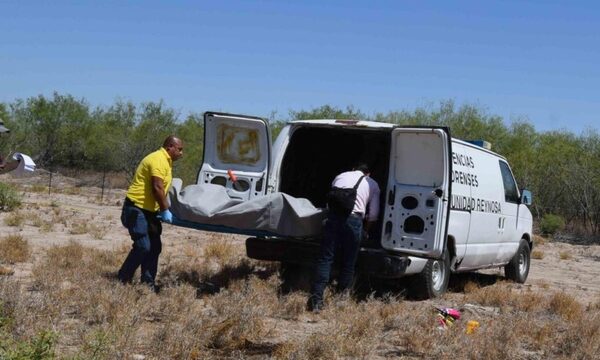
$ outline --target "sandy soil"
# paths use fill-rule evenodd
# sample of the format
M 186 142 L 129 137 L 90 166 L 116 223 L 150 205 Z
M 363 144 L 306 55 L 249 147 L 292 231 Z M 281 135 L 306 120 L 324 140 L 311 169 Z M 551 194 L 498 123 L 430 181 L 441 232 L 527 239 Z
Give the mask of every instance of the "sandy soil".
M 10 213 L 0 212 L 0 236 L 11 234 L 19 234 L 29 241 L 33 253 L 30 262 L 10 265 L 15 270 L 14 276 L 24 282 L 28 281 L 33 263 L 49 247 L 75 241 L 83 245 L 101 249 L 125 251 L 131 244 L 131 240 L 119 220 L 124 191 L 117 189 L 108 190 L 101 202 L 99 198 L 100 189 L 96 187 L 74 187 L 75 182 L 67 178 L 54 179 L 56 188 L 68 193 L 31 192 L 32 189 L 40 192 L 44 179 L 14 179 L 2 174 L 0 180 L 27 186 L 29 191 L 24 192 L 24 203 L 20 211 L 26 218 L 24 225 L 16 227 L 6 225 L 5 220 Z M 514 285 L 518 288 L 530 289 L 542 292 L 564 291 L 574 296 L 583 303 L 597 302 L 600 298 L 600 245 L 576 245 L 547 240 L 535 245 L 529 278 L 524 285 Z M 161 263 L 195 251 L 212 239 L 224 239 L 243 246 L 245 236 L 215 234 L 196 230 L 165 225 L 163 237 L 164 242 Z M 92 233 L 73 234 L 73 226 L 83 223 L 93 225 L 97 230 L 95 237 Z M 38 217 L 47 221 L 55 220 L 50 231 L 42 231 L 34 220 Z M 491 269 L 482 272 L 493 277 L 503 277 L 503 271 L 499 269 Z M 48 208 L 57 209 L 58 216 L 46 213 Z

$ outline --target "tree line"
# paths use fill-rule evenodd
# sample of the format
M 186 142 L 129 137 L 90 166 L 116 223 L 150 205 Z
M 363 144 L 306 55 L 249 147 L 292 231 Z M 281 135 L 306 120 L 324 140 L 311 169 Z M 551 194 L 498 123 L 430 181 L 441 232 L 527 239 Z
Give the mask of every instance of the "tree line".
M 18 151 L 32 155 L 39 167 L 50 170 L 66 168 L 97 171 L 101 173 L 123 172 L 131 176 L 141 158 L 158 147 L 168 134 L 176 134 L 185 141 L 184 158 L 175 164 L 174 176 L 182 178 L 186 184 L 194 183 L 201 163 L 204 136 L 202 114 L 193 113 L 184 117 L 162 101 L 137 104 L 127 101 L 118 100 L 112 105 L 103 107 L 91 106 L 85 99 L 66 94 L 54 93 L 51 97 L 42 95 L 0 104 L 0 117 L 12 131 L 11 135 L 0 138 L 0 150 L 2 154 Z M 452 101 L 444 101 L 436 106 L 368 115 L 353 107 L 340 108 L 326 105 L 306 110 L 291 111 L 284 117 L 273 112 L 269 117 L 273 139 L 288 119 L 356 119 L 378 121 L 404 125 L 434 125 L 450 127 L 452 136 L 461 139 L 483 139 L 492 143 L 492 150 L 508 158 L 520 188 L 529 188 L 534 194 L 533 214 L 538 220 L 548 213 L 561 216 L 572 229 L 596 235 L 600 234 L 600 136 L 594 128 L 576 135 L 565 129 L 540 132 L 526 119 L 518 119 L 507 124 L 502 117 L 488 113 L 479 106 L 469 104 L 458 106 Z

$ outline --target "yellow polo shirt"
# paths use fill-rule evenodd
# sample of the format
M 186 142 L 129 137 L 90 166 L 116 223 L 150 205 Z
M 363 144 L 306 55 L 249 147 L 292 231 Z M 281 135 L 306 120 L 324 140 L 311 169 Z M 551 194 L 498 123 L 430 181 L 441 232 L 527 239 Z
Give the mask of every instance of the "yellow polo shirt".
M 147 155 L 139 164 L 127 193 L 127 197 L 138 207 L 150 211 L 159 211 L 159 205 L 152 192 L 152 182 L 151 177 L 154 176 L 162 179 L 164 182 L 165 195 L 170 187 L 172 180 L 172 160 L 165 149 L 162 146 L 160 149 Z

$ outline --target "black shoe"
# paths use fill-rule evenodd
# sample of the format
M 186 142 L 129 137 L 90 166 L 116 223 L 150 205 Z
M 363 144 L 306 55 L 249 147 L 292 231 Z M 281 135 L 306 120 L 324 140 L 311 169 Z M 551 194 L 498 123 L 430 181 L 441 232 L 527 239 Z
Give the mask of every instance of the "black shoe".
M 147 285 L 149 290 L 156 294 L 159 294 L 161 289 L 161 287 L 160 286 L 153 283 L 151 284 L 145 283 L 145 285 Z M 144 284 L 143 282 L 142 284 Z
M 127 277 L 122 274 L 120 270 L 114 277 L 123 284 L 125 285 L 133 283 L 132 282 L 132 277 Z
M 157 285 L 153 285 L 152 284 L 151 289 L 155 294 L 159 294 L 161 290 L 161 286 Z
M 198 286 L 196 290 L 196 295 L 197 297 L 201 297 L 203 295 L 212 295 L 220 292 L 220 287 L 210 282 L 203 282 L 198 285 Z
M 323 308 L 323 302 L 319 300 L 315 300 L 311 298 L 310 297 L 307 303 L 307 310 L 314 313 L 318 314 Z

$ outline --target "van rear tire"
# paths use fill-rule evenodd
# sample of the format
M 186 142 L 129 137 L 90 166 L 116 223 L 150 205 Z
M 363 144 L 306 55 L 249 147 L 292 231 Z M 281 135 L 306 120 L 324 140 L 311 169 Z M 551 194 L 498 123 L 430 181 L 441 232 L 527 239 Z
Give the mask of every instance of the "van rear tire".
M 530 267 L 530 247 L 526 239 L 521 239 L 520 242 L 519 247 L 517 252 L 508 264 L 504 267 L 506 278 L 518 283 L 524 283 L 527 279 Z
M 420 299 L 427 299 L 441 297 L 446 291 L 448 286 L 450 275 L 450 261 L 448 252 L 446 250 L 441 259 L 431 259 L 427 261 L 427 263 L 421 273 L 416 276 L 411 287 L 415 296 Z

